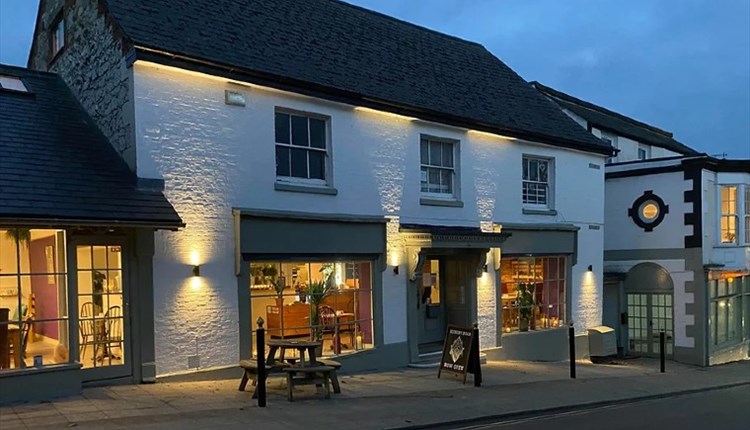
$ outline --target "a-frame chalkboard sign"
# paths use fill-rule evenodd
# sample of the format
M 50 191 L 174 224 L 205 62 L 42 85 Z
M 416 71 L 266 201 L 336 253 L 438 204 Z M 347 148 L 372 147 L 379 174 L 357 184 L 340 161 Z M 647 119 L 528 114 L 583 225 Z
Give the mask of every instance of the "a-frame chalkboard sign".
M 478 330 L 476 327 L 472 328 L 468 328 L 449 325 L 446 331 L 443 352 L 440 361 L 438 376 L 439 379 L 444 373 L 452 376 L 457 379 L 461 380 L 465 384 L 468 372 L 474 374 L 474 386 L 481 386 L 481 370 L 479 352 Z

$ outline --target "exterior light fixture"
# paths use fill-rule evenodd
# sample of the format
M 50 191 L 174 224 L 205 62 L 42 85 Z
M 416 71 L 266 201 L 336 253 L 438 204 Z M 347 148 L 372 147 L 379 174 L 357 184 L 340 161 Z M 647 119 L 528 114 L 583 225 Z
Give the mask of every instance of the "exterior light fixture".
M 488 265 L 486 264 L 485 265 L 484 263 L 483 270 L 486 274 L 488 271 Z
M 194 277 L 199 277 L 200 275 L 200 266 L 198 265 L 194 265 L 192 269 L 192 273 Z
M 399 273 L 399 266 L 394 266 L 393 269 L 393 273 L 394 275 L 398 275 Z
M 588 265 L 588 269 L 587 267 L 588 272 L 592 272 L 593 271 L 593 267 L 592 265 Z

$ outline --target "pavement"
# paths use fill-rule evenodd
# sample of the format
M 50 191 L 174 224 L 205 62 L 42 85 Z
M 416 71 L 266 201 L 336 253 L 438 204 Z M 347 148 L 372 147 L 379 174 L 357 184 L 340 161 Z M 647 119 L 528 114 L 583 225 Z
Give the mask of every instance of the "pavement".
M 667 373 L 660 374 L 658 360 L 642 358 L 619 361 L 615 364 L 593 364 L 587 361 L 577 361 L 577 380 L 569 379 L 568 362 L 547 363 L 503 361 L 491 361 L 482 367 L 484 380 L 481 387 L 473 387 L 470 374 L 466 385 L 452 379 L 438 379 L 436 369 L 405 369 L 397 371 L 340 376 L 342 392 L 325 401 L 314 387 L 301 387 L 295 391 L 295 402 L 287 402 L 283 378 L 269 378 L 268 406 L 260 409 L 251 398 L 251 392 L 239 392 L 237 388 L 240 377 L 240 369 L 223 372 L 229 380 L 214 372 L 209 380 L 199 380 L 210 375 L 195 375 L 181 380 L 173 378 L 153 384 L 85 388 L 82 395 L 42 403 L 13 405 L 0 408 L 0 430 L 77 428 L 88 429 L 173 429 L 186 430 L 259 427 L 265 430 L 335 428 L 380 429 L 432 428 L 441 423 L 462 424 L 477 420 L 547 413 L 569 409 L 660 398 L 750 384 L 750 360 L 707 368 L 700 368 L 667 361 Z

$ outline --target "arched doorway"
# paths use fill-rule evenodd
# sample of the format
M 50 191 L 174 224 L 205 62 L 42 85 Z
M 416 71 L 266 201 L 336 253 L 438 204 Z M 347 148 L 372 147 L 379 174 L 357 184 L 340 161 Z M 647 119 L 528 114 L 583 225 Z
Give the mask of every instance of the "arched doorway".
M 628 271 L 624 284 L 627 309 L 627 344 L 628 353 L 642 355 L 659 355 L 659 333 L 664 331 L 666 335 L 666 355 L 671 356 L 673 352 L 674 325 L 673 320 L 673 281 L 668 271 L 657 263 L 639 263 Z

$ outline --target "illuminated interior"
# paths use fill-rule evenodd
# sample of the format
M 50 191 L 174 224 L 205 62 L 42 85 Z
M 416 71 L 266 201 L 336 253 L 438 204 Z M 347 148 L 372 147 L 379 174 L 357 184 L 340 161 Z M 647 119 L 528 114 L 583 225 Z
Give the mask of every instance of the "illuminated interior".
M 502 258 L 501 262 L 502 314 L 504 332 L 538 330 L 559 327 L 565 324 L 566 289 L 566 258 L 562 256 L 547 257 Z

